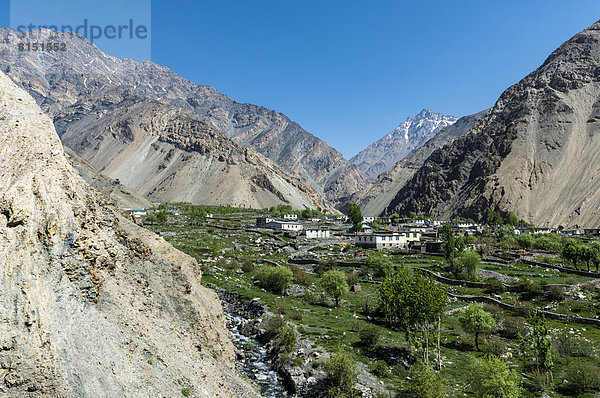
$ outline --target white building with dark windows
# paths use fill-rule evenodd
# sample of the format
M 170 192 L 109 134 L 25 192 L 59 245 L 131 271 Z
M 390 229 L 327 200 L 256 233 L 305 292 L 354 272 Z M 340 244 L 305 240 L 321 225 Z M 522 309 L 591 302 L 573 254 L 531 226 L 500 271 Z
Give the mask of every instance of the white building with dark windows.
M 364 216 L 363 219 L 363 223 L 373 223 L 375 221 L 375 217 L 373 216 Z
M 315 239 L 330 238 L 331 234 L 330 230 L 326 229 L 312 228 L 309 228 L 305 229 L 305 237 L 308 239 Z
M 296 220 L 298 219 L 298 215 L 296 214 L 286 214 L 283 216 L 284 220 Z
M 265 224 L 265 228 L 268 228 L 276 230 L 289 231 L 299 232 L 303 229 L 303 225 L 299 223 L 295 222 L 285 221 L 271 221 Z
M 421 237 L 421 232 L 406 231 L 408 232 L 386 233 L 364 234 L 359 234 L 355 236 L 355 245 L 359 247 L 380 249 L 381 248 L 404 248 L 408 246 L 410 242 L 419 242 Z

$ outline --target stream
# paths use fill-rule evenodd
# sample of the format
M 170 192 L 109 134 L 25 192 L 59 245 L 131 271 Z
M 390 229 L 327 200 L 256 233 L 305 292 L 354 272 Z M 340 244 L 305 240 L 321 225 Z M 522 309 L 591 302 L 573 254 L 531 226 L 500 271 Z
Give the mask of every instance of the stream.
M 261 396 L 269 398 L 275 398 L 288 396 L 287 390 L 283 385 L 272 365 L 267 353 L 265 346 L 256 340 L 243 335 L 239 330 L 244 321 L 243 317 L 225 311 L 227 327 L 231 334 L 236 353 L 236 367 L 239 373 L 247 376 L 257 384 L 260 388 Z

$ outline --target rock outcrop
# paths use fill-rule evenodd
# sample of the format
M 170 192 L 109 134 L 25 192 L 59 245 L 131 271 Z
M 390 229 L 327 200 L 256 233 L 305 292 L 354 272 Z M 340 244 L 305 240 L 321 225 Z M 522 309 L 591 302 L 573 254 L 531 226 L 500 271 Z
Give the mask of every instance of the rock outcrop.
M 112 88 L 100 92 L 63 109 L 55 116 L 54 123 L 63 142 L 105 175 L 138 192 L 153 201 L 186 201 L 196 204 L 249 206 L 255 208 L 264 208 L 284 203 L 300 209 L 318 207 L 334 211 L 334 207 L 323 199 L 309 186 L 301 182 L 272 161 L 250 149 L 242 147 L 210 126 L 200 121 L 190 112 L 167 103 L 141 98 L 128 90 Z
M 176 250 L 161 238 L 129 221 L 113 202 L 87 185 L 69 163 L 52 123 L 29 95 L 0 72 L 0 395 L 4 397 L 136 397 L 179 396 L 186 387 L 197 397 L 225 397 L 256 396 L 252 388 L 234 374 L 234 353 L 229 334 L 224 325 L 222 309 L 215 293 L 201 285 L 201 275 L 194 259 Z
M 600 22 L 597 22 L 562 45 L 536 70 L 504 92 L 490 111 L 467 133 L 450 144 L 433 152 L 419 170 L 397 194 L 386 209 L 387 213 L 421 212 L 442 217 L 466 216 L 479 220 L 486 219 L 486 208 L 515 212 L 520 217 L 542 226 L 597 227 L 600 223 L 600 106 Z
M 451 125 L 457 121 L 455 117 L 433 112 L 427 109 L 424 109 L 414 117 L 409 117 L 395 129 L 360 152 L 349 161 L 356 165 L 367 175 L 373 178 L 388 170 L 398 162 L 419 148 L 435 135 L 443 128 Z
M 17 51 L 17 43 L 22 42 L 15 30 L 0 27 L 0 70 L 4 72 L 16 83 L 29 92 L 51 117 L 58 115 L 63 109 L 111 87 L 127 88 L 140 97 L 168 102 L 177 107 L 191 111 L 199 119 L 245 147 L 252 148 L 270 159 L 309 185 L 329 201 L 336 202 L 361 189 L 367 183 L 367 178 L 358 168 L 347 161 L 341 154 L 282 114 L 260 106 L 237 102 L 210 86 L 196 84 L 179 76 L 167 68 L 148 61 L 138 62 L 128 59 L 121 60 L 105 54 L 83 37 L 73 33 L 51 32 L 47 30 L 36 31 L 35 41 L 57 41 L 66 43 L 66 52 L 47 52 Z

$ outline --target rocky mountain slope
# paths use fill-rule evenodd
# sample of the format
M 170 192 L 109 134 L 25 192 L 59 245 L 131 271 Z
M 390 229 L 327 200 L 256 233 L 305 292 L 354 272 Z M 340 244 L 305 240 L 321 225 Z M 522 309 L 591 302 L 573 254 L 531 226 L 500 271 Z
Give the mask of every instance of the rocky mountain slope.
M 434 151 L 419 170 L 398 193 L 386 209 L 387 213 L 419 211 L 444 217 L 461 216 L 484 219 L 487 206 L 503 211 L 513 210 L 518 216 L 539 225 L 600 226 L 600 105 L 600 22 L 597 22 L 559 47 L 539 68 L 504 92 L 490 111 L 466 134 L 443 148 Z
M 434 150 L 438 149 L 451 142 L 468 131 L 487 111 L 483 111 L 476 114 L 463 117 L 459 119 L 454 123 L 443 128 L 424 144 L 409 155 L 399 161 L 389 170 L 381 174 L 374 180 L 370 183 L 368 187 L 352 196 L 351 201 L 358 203 L 363 211 L 366 215 L 380 215 L 390 203 L 396 194 L 419 169 Z
M 134 395 L 139 397 L 180 396 L 183 386 L 199 397 L 257 396 L 233 371 L 234 354 L 230 336 L 223 323 L 222 308 L 214 292 L 201 286 L 201 276 L 195 260 L 177 250 L 151 232 L 136 226 L 121 213 L 113 202 L 87 185 L 70 165 L 51 121 L 28 94 L 15 86 L 7 76 L 0 72 L 0 287 L 0 395 L 4 397 L 117 397 Z
M 251 147 L 302 179 L 330 201 L 337 201 L 359 190 L 366 184 L 367 178 L 358 168 L 350 163 L 339 153 L 282 114 L 259 106 L 237 102 L 212 87 L 194 83 L 179 76 L 167 68 L 148 61 L 138 62 L 128 59 L 121 60 L 105 54 L 84 38 L 72 33 L 41 31 L 39 40 L 66 42 L 66 52 L 37 52 L 17 50 L 17 43 L 21 41 L 14 30 L 0 27 L 0 69 L 33 96 L 43 109 L 53 117 L 64 108 L 90 96 L 100 90 L 116 86 L 129 89 L 140 97 L 166 101 L 178 107 L 189 110 L 197 117 L 245 147 Z
M 130 189 L 116 181 L 101 174 L 90 164 L 70 149 L 68 147 L 64 147 L 65 154 L 71 165 L 79 174 L 87 184 L 112 199 L 121 209 L 148 208 L 153 206 L 152 202 L 134 190 Z
M 273 162 L 250 149 L 244 148 L 206 124 L 197 120 L 192 113 L 164 102 L 141 98 L 128 90 L 116 89 L 102 90 L 68 107 L 64 107 L 55 116 L 54 123 L 64 143 L 102 173 L 154 201 L 186 201 L 198 204 L 226 204 L 262 208 L 284 203 L 296 208 L 323 208 L 334 211 L 333 207 L 325 201 L 309 186 L 299 181 Z
M 388 170 L 400 160 L 404 158 L 421 146 L 445 127 L 454 124 L 457 119 L 453 116 L 449 116 L 433 112 L 427 109 L 424 109 L 414 117 L 409 117 L 395 129 L 354 156 L 350 161 L 356 165 L 370 177 L 375 177 Z

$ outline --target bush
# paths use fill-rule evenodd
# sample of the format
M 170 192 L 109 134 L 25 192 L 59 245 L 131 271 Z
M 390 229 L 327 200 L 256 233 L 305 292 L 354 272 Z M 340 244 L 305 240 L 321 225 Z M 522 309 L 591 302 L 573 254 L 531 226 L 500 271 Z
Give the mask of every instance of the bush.
M 373 349 L 378 345 L 380 337 L 380 331 L 377 327 L 373 326 L 362 327 L 359 333 L 359 337 L 361 345 L 365 346 L 365 347 Z
M 522 398 L 522 390 L 519 385 L 519 377 L 515 371 L 509 368 L 509 366 L 499 358 L 488 357 L 486 358 L 475 358 L 469 373 L 469 381 L 475 397 L 482 398 L 494 397 L 495 398 Z
M 357 395 L 354 389 L 357 380 L 358 372 L 356 367 L 356 363 L 349 354 L 344 352 L 340 347 L 329 359 L 325 361 L 323 366 L 326 373 L 326 377 L 328 386 L 328 392 L 330 397 L 352 397 Z
M 523 320 L 519 318 L 505 318 L 500 322 L 499 329 L 499 334 L 506 338 L 513 339 L 517 338 L 520 331 L 522 334 L 524 327 L 525 329 L 525 324 Z
M 409 375 L 410 379 L 409 386 L 409 392 L 412 393 L 415 398 L 439 398 L 447 396 L 445 393 L 446 385 L 445 381 L 440 374 L 421 362 L 419 362 L 412 366 Z
M 296 345 L 297 341 L 295 329 L 293 325 L 289 324 L 281 327 L 277 330 L 278 336 L 278 345 L 281 351 L 285 353 L 291 353 L 294 349 Z
M 257 270 L 256 275 L 258 285 L 271 292 L 277 294 L 284 294 L 287 288 L 291 283 L 293 279 L 293 274 L 291 270 L 285 267 L 262 266 Z
M 358 274 L 356 273 L 347 273 L 346 276 L 347 284 L 350 286 L 357 284 L 359 280 Z
M 297 265 L 291 265 L 291 270 L 293 274 L 294 281 L 298 284 L 304 286 L 309 286 L 311 283 L 311 279 L 310 275 Z
M 335 270 L 331 270 L 324 273 L 321 280 L 321 284 L 324 290 L 335 299 L 335 307 L 339 307 L 339 299 L 349 291 L 349 287 L 347 283 L 345 274 L 343 272 Z
M 553 342 L 554 351 L 561 357 L 565 358 L 571 356 L 576 349 L 577 345 L 575 338 L 568 334 L 563 332 L 557 335 Z
M 389 370 L 388 366 L 386 362 L 382 360 L 379 360 L 371 364 L 371 372 L 376 376 L 380 378 L 384 377 L 388 374 Z
M 554 301 L 563 301 L 565 298 L 565 296 L 563 288 L 559 286 L 550 286 L 547 291 L 546 294 L 549 300 Z
M 181 390 L 182 395 L 186 397 L 190 397 L 191 396 L 191 392 L 189 388 L 185 387 Z
M 477 275 L 479 265 L 481 261 L 481 258 L 478 253 L 472 250 L 465 250 L 453 259 L 453 271 L 456 276 L 463 279 L 474 280 Z
M 505 344 L 503 340 L 497 336 L 493 335 L 488 338 L 486 345 L 484 349 L 485 352 L 494 356 L 499 357 L 505 353 Z
M 284 326 L 285 326 L 286 323 L 282 316 L 277 315 L 273 315 L 266 321 L 265 325 L 265 329 L 268 335 L 273 336 L 277 335 L 278 334 L 278 330 Z
M 542 286 L 538 283 L 530 279 L 524 278 L 519 281 L 518 286 L 521 292 L 521 299 L 526 300 L 530 300 L 535 298 L 540 295 L 544 293 Z
M 485 289 L 485 292 L 489 294 L 494 294 L 503 293 L 507 290 L 506 289 L 503 283 L 495 279 L 489 279 L 488 284 Z
M 586 361 L 572 361 L 567 367 L 565 374 L 565 378 L 566 382 L 564 386 L 566 390 L 576 394 L 578 394 L 590 391 L 600 390 L 600 370 L 598 364 L 588 360 Z
M 334 269 L 337 263 L 334 259 L 321 259 L 318 264 L 314 267 L 314 272 L 320 277 L 326 272 Z

